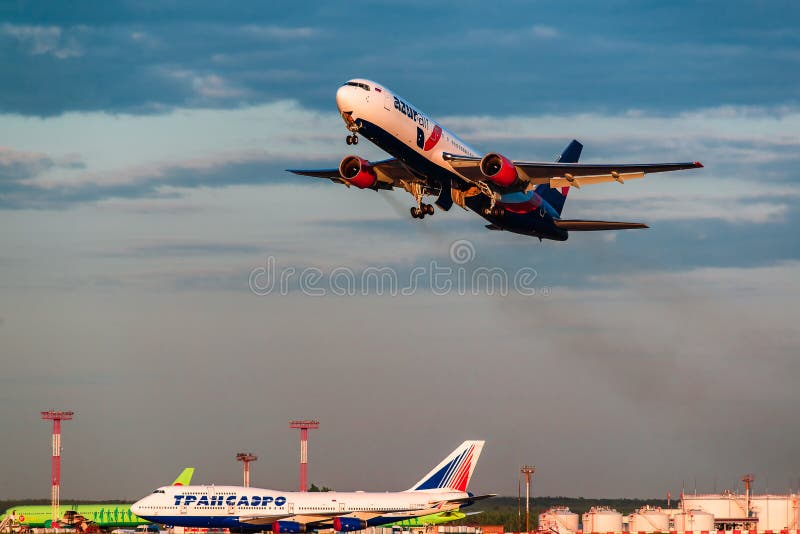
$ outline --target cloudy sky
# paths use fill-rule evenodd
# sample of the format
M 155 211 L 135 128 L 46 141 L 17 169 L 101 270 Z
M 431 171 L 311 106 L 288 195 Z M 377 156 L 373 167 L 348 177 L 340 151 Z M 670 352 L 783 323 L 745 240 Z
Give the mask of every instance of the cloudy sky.
M 0 479 L 1 498 L 46 497 L 49 493 L 49 427 L 37 414 L 47 408 L 75 410 L 76 419 L 64 425 L 64 498 L 137 498 L 193 464 L 198 482 L 237 483 L 241 477 L 234 453 L 248 449 L 260 455 L 251 478 L 260 487 L 296 488 L 298 445 L 288 419 L 319 418 L 310 447 L 310 480 L 344 490 L 405 489 L 465 438 L 487 439 L 472 489 L 514 495 L 520 464 L 536 464 L 535 494 L 652 497 L 696 486 L 702 491 L 732 487 L 743 472 L 755 472 L 757 491 L 797 488 L 800 279 L 800 184 L 800 6 L 795 2 L 348 2 L 292 3 L 132 2 L 4 3 L 0 8 L 0 423 L 4 430 Z M 417 222 L 407 215 L 413 199 L 403 192 L 356 191 L 283 172 L 286 167 L 332 167 L 351 150 L 333 98 L 338 85 L 352 76 L 379 80 L 483 150 L 497 150 L 512 158 L 550 160 L 574 137 L 584 142 L 584 161 L 703 161 L 705 169 L 573 191 L 565 208 L 566 217 L 645 221 L 651 230 L 579 235 L 557 244 L 485 230 L 481 219 L 457 208 Z M 509 291 L 492 291 L 474 280 L 480 268 L 510 281 Z M 365 141 L 354 150 L 366 158 L 384 157 Z M 380 292 L 378 279 L 387 273 L 394 286 Z

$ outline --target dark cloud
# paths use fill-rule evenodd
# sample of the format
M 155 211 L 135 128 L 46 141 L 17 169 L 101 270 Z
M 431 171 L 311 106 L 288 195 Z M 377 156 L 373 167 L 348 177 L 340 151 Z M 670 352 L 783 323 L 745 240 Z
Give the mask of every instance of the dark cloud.
M 182 194 L 174 189 L 210 187 L 223 187 L 254 184 L 269 185 L 298 182 L 298 176 L 284 171 L 291 163 L 282 163 L 269 159 L 255 159 L 233 162 L 224 161 L 198 168 L 188 164 L 167 165 L 154 171 L 142 171 L 141 175 L 122 183 L 115 183 L 112 175 L 105 184 L 101 177 L 95 177 L 91 183 L 49 185 L 45 186 L 22 182 L 27 178 L 35 177 L 41 172 L 56 165 L 48 156 L 38 155 L 31 160 L 10 161 L 7 165 L 0 159 L 0 209 L 60 209 L 78 204 L 111 199 L 142 198 L 177 198 Z M 299 180 L 304 185 L 314 185 L 318 180 Z M 81 166 L 81 163 L 68 163 L 69 167 Z
M 513 494 L 520 463 L 537 463 L 537 494 L 654 496 L 679 491 L 681 478 L 710 481 L 711 475 L 752 470 L 775 481 L 797 466 L 793 459 L 800 437 L 792 426 L 799 340 L 793 324 L 796 284 L 778 301 L 766 296 L 781 285 L 756 271 L 740 273 L 740 279 L 758 278 L 755 294 L 741 294 L 735 279 L 724 282 L 718 291 L 706 288 L 702 280 L 680 275 L 615 283 L 607 292 L 556 290 L 548 298 L 434 297 L 424 292 L 408 298 L 323 299 L 298 295 L 257 297 L 248 293 L 210 294 L 196 287 L 184 293 L 117 292 L 110 296 L 60 291 L 3 300 L 13 311 L 4 330 L 4 344 L 18 356 L 12 372 L 2 374 L 2 419 L 16 428 L 5 444 L 7 456 L 21 460 L 3 464 L 4 492 L 19 497 L 47 495 L 47 431 L 29 406 L 65 406 L 79 414 L 64 430 L 64 494 L 76 498 L 138 497 L 186 465 L 196 465 L 198 483 L 238 483 L 241 473 L 232 457 L 237 450 L 252 449 L 262 457 L 252 473 L 254 486 L 295 488 L 297 436 L 287 428 L 289 418 L 314 417 L 323 421 L 310 446 L 311 478 L 341 490 L 405 489 L 464 438 L 485 438 L 488 443 L 477 469 L 473 491 Z M 34 334 L 42 329 L 60 333 L 57 345 Z M 120 454 L 138 457 L 137 469 L 113 459 Z M 100 476 L 85 465 L 108 465 Z M 769 442 L 770 455 L 756 454 Z M 102 437 L 114 433 L 114 447 Z
M 800 43 L 785 22 L 799 15 L 796 3 L 783 2 L 768 10 L 757 4 L 733 8 L 721 1 L 698 5 L 682 2 L 653 6 L 621 1 L 606 4 L 556 5 L 507 4 L 489 8 L 479 2 L 451 4 L 352 5 L 345 9 L 324 5 L 294 7 L 253 4 L 233 10 L 213 3 L 179 2 L 154 7 L 125 2 L 106 3 L 102 10 L 89 3 L 67 10 L 47 3 L 2 6 L 5 31 L 0 28 L 0 66 L 7 74 L 0 83 L 2 110 L 34 115 L 51 115 L 70 110 L 151 113 L 179 106 L 228 107 L 292 98 L 311 108 L 330 109 L 334 88 L 345 79 L 357 75 L 378 79 L 435 113 L 455 113 L 480 105 L 492 114 L 631 109 L 676 110 L 731 104 L 772 106 L 796 102 Z
M 0 194 L 4 187 L 18 186 L 19 182 L 33 178 L 44 172 L 54 168 L 83 169 L 85 165 L 78 157 L 54 158 L 42 153 L 26 152 L 0 147 Z

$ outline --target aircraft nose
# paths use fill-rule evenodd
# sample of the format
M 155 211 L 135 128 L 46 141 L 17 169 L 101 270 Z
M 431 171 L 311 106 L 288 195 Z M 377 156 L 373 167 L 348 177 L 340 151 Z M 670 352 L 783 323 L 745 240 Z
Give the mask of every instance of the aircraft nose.
M 340 112 L 352 112 L 354 109 L 354 98 L 353 91 L 354 87 L 345 85 L 337 89 L 336 98 L 336 104 Z

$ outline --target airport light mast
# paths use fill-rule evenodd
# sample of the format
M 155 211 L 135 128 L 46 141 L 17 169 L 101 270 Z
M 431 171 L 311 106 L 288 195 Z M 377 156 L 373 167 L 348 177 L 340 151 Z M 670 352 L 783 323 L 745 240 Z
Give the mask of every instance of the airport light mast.
M 258 459 L 257 455 L 247 452 L 241 452 L 236 455 L 237 461 L 241 461 L 243 464 L 243 484 L 246 488 L 250 486 L 250 476 L 249 463 Z
M 751 487 L 752 483 L 755 479 L 753 474 L 749 473 L 742 476 L 741 481 L 745 484 L 746 492 L 746 517 L 751 517 Z
M 61 439 L 61 421 L 71 420 L 75 412 L 69 411 L 56 411 L 51 410 L 41 412 L 41 418 L 44 420 L 53 420 L 52 439 L 51 488 L 52 526 L 56 527 L 60 518 L 60 503 Z
M 535 470 L 535 466 L 531 466 L 525 465 L 520 470 L 521 473 L 525 475 L 526 481 L 526 532 L 530 532 L 529 522 L 530 518 L 530 488 L 531 478 Z
M 307 472 L 308 460 L 307 446 L 308 442 L 308 429 L 319 429 L 319 421 L 313 420 L 294 420 L 290 422 L 290 428 L 296 429 L 300 429 L 300 492 L 306 492 L 308 488 Z

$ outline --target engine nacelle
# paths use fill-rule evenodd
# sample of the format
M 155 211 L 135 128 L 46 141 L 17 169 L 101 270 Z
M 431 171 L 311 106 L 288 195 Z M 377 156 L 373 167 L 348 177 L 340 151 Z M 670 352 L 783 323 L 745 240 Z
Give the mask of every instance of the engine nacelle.
M 480 169 L 482 173 L 487 180 L 500 187 L 507 187 L 513 184 L 517 179 L 517 172 L 512 162 L 505 157 L 497 153 L 489 153 L 482 158 L 480 164 Z
M 350 517 L 336 517 L 333 521 L 334 530 L 341 532 L 351 532 L 366 529 L 367 527 L 367 522 L 358 518 Z
M 300 534 L 306 532 L 306 525 L 302 523 L 291 521 L 275 521 L 272 525 L 272 530 L 273 534 L 277 534 L 281 533 L 286 534 Z
M 362 189 L 374 186 L 377 181 L 377 175 L 367 160 L 353 155 L 344 157 L 340 163 L 339 170 L 340 176 L 350 184 Z

